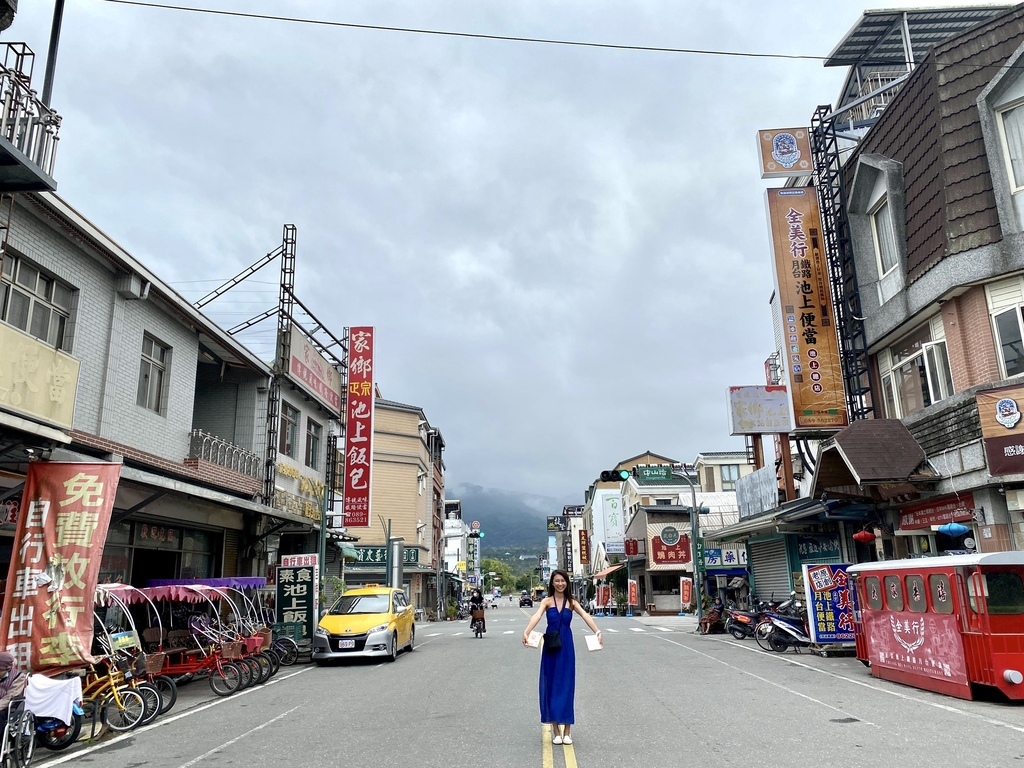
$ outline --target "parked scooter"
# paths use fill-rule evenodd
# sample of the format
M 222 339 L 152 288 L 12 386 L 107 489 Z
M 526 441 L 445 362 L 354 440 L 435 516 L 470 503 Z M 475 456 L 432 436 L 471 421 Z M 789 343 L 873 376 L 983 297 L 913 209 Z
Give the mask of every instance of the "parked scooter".
M 78 701 L 73 704 L 73 722 L 69 725 L 58 718 L 52 717 L 37 718 L 35 724 L 36 739 L 38 744 L 48 749 L 55 751 L 63 750 L 72 745 L 78 738 L 81 730 L 84 711 Z
M 792 600 L 792 610 L 795 615 L 790 615 L 778 613 L 766 613 L 762 622 L 755 630 L 755 638 L 761 648 L 777 652 L 784 652 L 790 648 L 809 647 L 813 642 L 809 636 L 806 613 L 799 601 Z

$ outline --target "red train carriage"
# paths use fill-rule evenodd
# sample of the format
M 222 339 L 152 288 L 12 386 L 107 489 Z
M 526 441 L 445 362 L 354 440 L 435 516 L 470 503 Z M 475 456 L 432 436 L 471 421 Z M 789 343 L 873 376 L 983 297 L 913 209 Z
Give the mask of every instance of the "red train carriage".
M 870 664 L 873 676 L 966 699 L 973 699 L 972 686 L 982 685 L 997 688 L 1012 700 L 1024 699 L 1024 552 L 997 552 L 857 564 L 847 569 L 856 584 L 860 609 L 855 628 L 858 659 Z

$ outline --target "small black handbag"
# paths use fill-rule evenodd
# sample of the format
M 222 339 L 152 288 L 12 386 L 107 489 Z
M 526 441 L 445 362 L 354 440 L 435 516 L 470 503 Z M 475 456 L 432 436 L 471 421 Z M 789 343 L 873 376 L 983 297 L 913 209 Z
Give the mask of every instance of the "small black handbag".
M 558 612 L 558 629 L 551 632 L 545 632 L 543 636 L 543 648 L 545 653 L 554 654 L 558 652 L 562 646 L 562 642 L 560 633 L 561 623 L 561 609 Z M 557 610 L 557 601 L 555 606 Z M 565 606 L 563 602 L 563 611 Z

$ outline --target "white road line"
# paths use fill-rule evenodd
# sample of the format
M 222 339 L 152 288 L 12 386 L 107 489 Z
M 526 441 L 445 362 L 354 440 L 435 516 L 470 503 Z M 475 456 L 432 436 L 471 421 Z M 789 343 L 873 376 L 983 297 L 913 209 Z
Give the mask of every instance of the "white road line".
M 120 735 L 104 742 L 39 764 L 38 768 L 47 768 L 74 760 L 82 756 L 108 747 L 130 738 L 134 738 L 136 734 L 162 727 L 171 723 L 204 711 L 229 701 L 265 689 L 282 681 L 304 673 L 314 668 L 311 666 L 281 677 L 276 676 L 259 688 L 251 688 L 227 697 L 222 697 L 205 704 L 200 705 L 174 716 L 163 718 L 151 724 Z
M 428 637 L 435 637 L 440 635 L 443 633 L 431 633 L 426 635 Z
M 663 632 L 671 632 L 673 631 L 671 628 L 661 627 L 659 626 L 655 628 Z
M 465 634 L 465 633 L 461 631 L 453 634 L 453 636 L 459 636 Z
M 642 628 L 635 627 L 633 627 L 629 629 L 634 632 L 638 632 L 642 633 L 647 631 L 646 630 Z
M 509 630 L 502 633 L 505 635 L 513 634 L 516 633 L 512 630 Z
M 234 738 L 186 763 L 182 764 L 181 768 L 190 768 L 202 761 L 206 758 L 218 752 L 251 734 L 266 727 L 289 714 L 300 707 L 297 706 L 265 722 Z
M 609 629 L 605 630 L 611 633 L 618 633 L 619 630 L 611 628 L 607 628 Z
M 665 638 L 662 638 L 667 642 L 678 646 L 703 657 L 708 660 L 716 662 L 733 670 L 780 689 L 793 695 L 807 700 L 848 717 L 853 717 L 866 725 L 878 728 L 878 725 L 832 705 L 783 685 L 769 680 L 753 673 L 746 669 L 734 665 L 679 642 Z M 800 665 L 810 669 L 814 668 L 807 665 Z

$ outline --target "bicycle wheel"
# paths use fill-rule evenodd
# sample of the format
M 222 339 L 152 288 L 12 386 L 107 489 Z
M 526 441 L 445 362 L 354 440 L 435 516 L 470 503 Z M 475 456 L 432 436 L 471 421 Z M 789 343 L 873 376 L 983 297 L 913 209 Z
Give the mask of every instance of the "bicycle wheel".
M 262 655 L 266 657 L 272 666 L 271 676 L 275 675 L 280 670 L 280 658 L 272 648 L 262 652 Z
M 267 682 L 273 674 L 274 671 L 272 663 L 266 655 L 259 653 L 250 658 L 258 665 L 260 672 L 258 684 L 262 684 Z
M 274 641 L 274 647 L 280 657 L 280 664 L 283 666 L 291 666 L 297 662 L 299 654 L 299 650 L 295 641 L 290 638 L 285 637 L 281 637 Z
M 176 701 L 177 695 L 177 686 L 171 677 L 164 675 L 153 677 L 152 683 L 160 692 L 162 704 L 159 714 L 164 714 L 170 710 Z
M 105 699 L 102 705 L 102 722 L 113 731 L 121 732 L 131 730 L 139 725 L 145 713 L 145 703 L 141 694 L 131 689 L 123 689 Z
M 258 661 L 252 655 L 242 660 L 249 669 L 250 677 L 251 680 L 250 685 L 258 685 L 264 682 L 263 677 L 263 671 Z
M 34 751 L 35 739 L 35 719 L 33 713 L 23 710 L 16 732 L 13 737 L 12 754 L 14 768 L 29 768 Z
M 146 710 L 139 725 L 147 725 L 153 721 L 159 715 L 162 708 L 162 699 L 159 691 L 153 684 L 148 683 L 137 683 L 134 688 L 143 698 Z
M 252 671 L 244 659 L 235 659 L 231 662 L 238 668 L 240 680 L 239 690 L 243 690 L 249 687 L 252 683 Z
M 231 662 L 220 664 L 220 669 L 214 669 L 211 673 L 209 679 L 210 686 L 214 693 L 219 696 L 227 696 L 239 690 L 241 675 L 239 668 Z
M 770 624 L 760 624 L 755 629 L 754 637 L 759 647 L 763 650 L 771 652 L 772 648 L 769 641 L 771 636 L 774 632 L 774 626 Z

